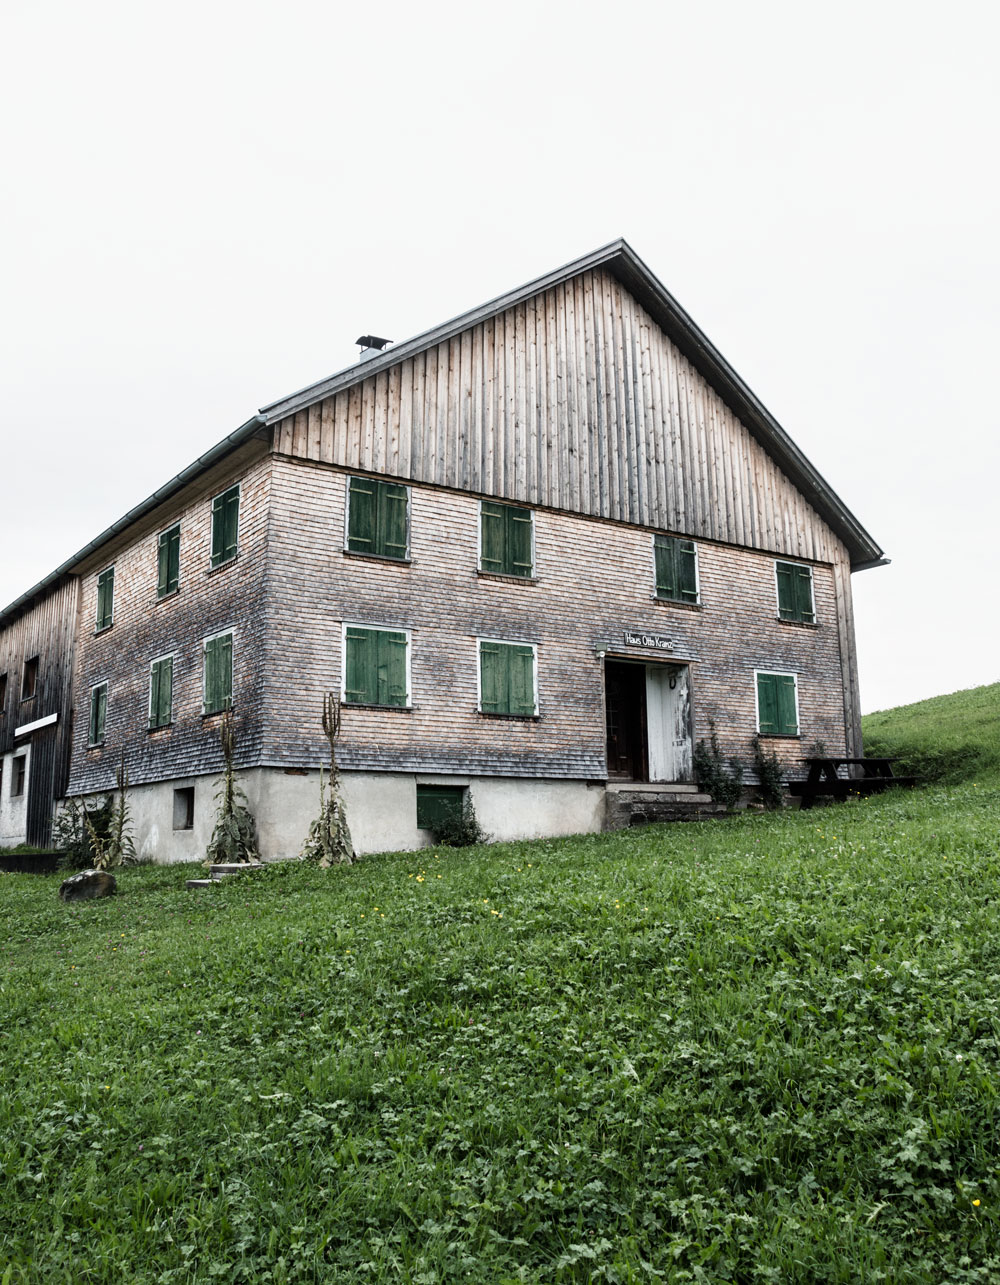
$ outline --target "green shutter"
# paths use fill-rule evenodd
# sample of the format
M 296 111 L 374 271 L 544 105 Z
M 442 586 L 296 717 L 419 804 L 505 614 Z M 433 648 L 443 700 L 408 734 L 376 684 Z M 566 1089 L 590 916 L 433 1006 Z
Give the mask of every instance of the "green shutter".
M 505 537 L 506 531 L 505 506 L 491 502 L 483 501 L 481 507 L 481 570 L 503 575 L 505 564 Z
M 443 822 L 456 815 L 461 815 L 466 791 L 464 787 L 448 786 L 430 786 L 416 785 L 417 827 L 434 830 Z
M 697 569 L 695 545 L 692 541 L 685 541 L 674 537 L 656 536 L 654 542 L 656 593 L 658 597 L 681 601 L 697 602 Z
M 534 715 L 536 707 L 534 684 L 534 654 L 531 646 L 480 641 L 480 707 L 483 712 L 501 714 Z
M 678 580 L 680 597 L 684 600 L 696 602 L 698 597 L 697 580 L 697 557 L 694 543 L 690 541 L 678 541 Z
M 815 619 L 813 603 L 812 568 L 807 565 L 783 562 L 776 562 L 776 573 L 778 592 L 778 614 L 781 619 L 813 623 Z
M 114 567 L 110 567 L 100 574 L 97 581 L 97 604 L 96 627 L 98 631 L 108 627 L 113 623 Z
M 793 676 L 785 675 L 775 675 L 776 693 L 778 734 L 794 736 L 798 734 L 798 728 L 796 712 L 796 680 Z
M 350 483 L 348 530 L 348 549 L 354 552 L 375 553 L 376 523 L 376 484 L 372 479 L 352 477 Z
M 675 542 L 669 538 L 657 536 L 655 540 L 655 558 L 656 592 L 658 597 L 673 598 L 678 597 L 676 569 L 674 552 Z
M 154 662 L 151 667 L 150 688 L 150 727 L 155 728 L 168 725 L 172 720 L 172 657 L 166 657 Z
M 107 698 L 107 683 L 91 689 L 91 698 L 89 736 L 89 745 L 98 745 L 104 742 Z
M 767 735 L 775 735 L 778 731 L 778 714 L 776 684 L 776 675 L 760 673 L 757 677 L 758 703 L 758 719 L 759 733 Z
M 486 712 L 506 712 L 500 709 L 501 690 L 506 687 L 501 670 L 501 648 L 497 643 L 480 642 L 480 684 L 481 692 L 480 701 L 481 709 Z
M 813 609 L 812 570 L 809 566 L 796 566 L 795 571 L 795 580 L 797 593 L 796 600 L 797 618 L 802 621 L 812 623 L 815 619 L 815 614 Z
M 239 484 L 214 498 L 212 509 L 212 543 L 211 566 L 217 566 L 235 556 L 237 552 L 238 542 Z
M 230 708 L 232 700 L 232 634 L 225 634 L 209 640 L 205 643 L 204 663 L 205 667 L 205 714 L 215 713 Z
M 180 525 L 160 534 L 158 545 L 158 579 L 157 593 L 160 598 L 176 591 L 179 583 L 179 551 Z
M 532 511 L 508 506 L 506 513 L 507 561 L 507 574 L 530 577 L 533 571 L 532 548 Z
M 344 698 L 346 702 L 401 707 L 405 707 L 407 703 L 406 660 L 407 639 L 405 633 L 352 627 L 346 629 L 345 685 Z
M 508 653 L 509 687 L 508 712 L 516 714 L 533 715 L 535 711 L 534 676 L 534 655 L 531 647 L 513 646 L 506 649 Z
M 379 631 L 378 636 L 379 660 L 379 704 L 403 707 L 407 704 L 406 662 L 406 635 L 402 633 Z
M 377 537 L 376 552 L 382 556 L 398 559 L 406 559 L 408 550 L 407 526 L 408 506 L 408 490 L 405 486 L 389 483 L 379 483 L 377 499 Z

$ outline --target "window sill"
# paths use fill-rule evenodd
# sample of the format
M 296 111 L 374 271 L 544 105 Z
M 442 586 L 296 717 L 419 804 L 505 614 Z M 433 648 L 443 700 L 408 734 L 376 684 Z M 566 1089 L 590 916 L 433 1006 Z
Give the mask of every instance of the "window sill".
M 401 713 L 412 713 L 416 707 L 411 704 L 401 706 L 361 702 L 352 702 L 344 700 L 342 703 L 342 709 L 355 709 L 387 711 Z
M 87 750 L 89 752 L 103 749 L 106 743 L 105 741 L 94 743 L 88 743 Z
M 178 587 L 162 595 L 158 595 L 152 602 L 152 606 L 157 606 L 170 601 L 178 597 L 180 592 L 180 585 Z
M 225 560 L 215 565 L 208 568 L 205 573 L 206 577 L 210 577 L 221 572 L 230 567 L 238 561 L 239 557 L 239 553 L 237 552 Z
M 413 561 L 410 557 L 402 558 L 397 558 L 390 555 L 382 555 L 352 550 L 345 548 L 343 552 L 344 556 L 358 560 L 404 566 L 411 566 Z
M 787 619 L 777 616 L 775 618 L 780 624 L 797 628 L 812 630 L 820 629 L 820 622 L 816 621 L 803 621 Z
M 758 732 L 757 734 L 760 739 L 775 740 L 792 740 L 801 741 L 802 737 L 801 733 L 774 733 Z
M 168 730 L 172 727 L 172 721 L 165 724 L 153 726 L 149 726 L 146 733 L 151 735 L 160 732 Z
M 692 602 L 669 598 L 654 594 L 649 596 L 651 601 L 665 607 L 677 608 L 685 610 L 698 612 L 704 610 L 704 606 L 699 602 Z
M 201 716 L 203 722 L 208 719 L 219 718 L 229 712 L 234 712 L 234 707 L 231 705 L 230 707 L 216 710 L 214 711 L 207 711 L 203 710 Z
M 541 715 L 537 713 L 533 714 L 523 714 L 486 711 L 477 708 L 475 712 L 482 718 L 508 721 L 535 722 L 541 721 Z
M 110 632 L 114 625 L 113 620 L 112 622 L 99 628 L 94 628 L 94 637 Z
M 476 574 L 478 579 L 518 585 L 536 585 L 538 581 L 538 576 L 521 576 L 502 573 L 495 573 L 477 569 Z

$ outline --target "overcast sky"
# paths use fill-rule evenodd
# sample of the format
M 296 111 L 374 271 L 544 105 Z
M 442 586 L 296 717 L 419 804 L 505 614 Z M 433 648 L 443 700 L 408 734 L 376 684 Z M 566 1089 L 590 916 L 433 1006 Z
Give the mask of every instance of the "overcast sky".
M 404 339 L 623 235 L 738 371 L 893 560 L 854 577 L 863 706 L 867 711 L 1000 679 L 996 562 L 1000 462 L 993 374 L 1000 349 L 1000 214 L 997 183 L 1000 19 L 996 5 L 739 3 L 399 4 L 129 3 L 6 0 L 0 85 L 2 131 L 0 604 L 12 600 L 265 404 L 354 362 L 360 332 Z

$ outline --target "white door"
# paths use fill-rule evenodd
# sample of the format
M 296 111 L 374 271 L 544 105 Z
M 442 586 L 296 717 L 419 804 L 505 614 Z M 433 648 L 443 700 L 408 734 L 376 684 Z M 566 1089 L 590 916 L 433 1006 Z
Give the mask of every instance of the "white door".
M 687 665 L 651 665 L 646 667 L 646 684 L 649 780 L 654 781 L 686 782 L 691 777 L 690 696 Z

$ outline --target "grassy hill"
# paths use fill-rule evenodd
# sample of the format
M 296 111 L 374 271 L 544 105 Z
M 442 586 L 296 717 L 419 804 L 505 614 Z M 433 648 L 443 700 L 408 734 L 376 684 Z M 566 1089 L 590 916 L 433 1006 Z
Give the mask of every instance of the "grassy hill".
M 976 774 L 1000 772 L 1000 683 L 962 691 L 863 717 L 863 734 L 866 753 L 878 756 L 895 755 L 901 759 L 900 774 L 913 774 L 925 781 L 955 782 L 970 779 Z
M 1000 1103 L 995 1084 L 1000 1021 L 1000 776 L 978 770 L 974 780 L 816 809 L 535 843 L 381 856 L 340 871 L 285 864 L 196 894 L 182 888 L 190 867 L 124 870 L 117 898 L 63 907 L 54 876 L 0 875 L 0 1283 L 17 1283 L 474 1282 L 990 1282 L 1000 1279 Z

